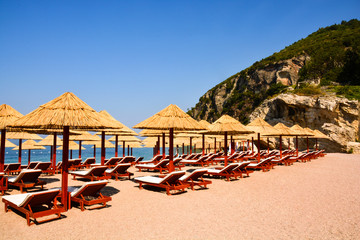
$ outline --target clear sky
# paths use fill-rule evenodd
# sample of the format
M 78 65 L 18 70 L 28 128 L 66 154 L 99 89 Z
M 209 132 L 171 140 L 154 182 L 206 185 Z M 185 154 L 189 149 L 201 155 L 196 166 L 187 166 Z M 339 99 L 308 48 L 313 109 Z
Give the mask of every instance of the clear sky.
M 23 114 L 27 113 L 67 91 L 73 92 L 97 111 L 105 109 L 121 122 L 131 127 L 154 114 L 170 104 L 176 104 L 185 111 L 194 106 L 205 92 L 230 76 L 319 29 L 342 21 L 355 18 L 360 19 L 360 0 L 336 0 L 287 1 L 169 0 L 127 1 L 115 0 L 98 1 L 84 0 L 54 1 L 44 0 L 0 0 L 0 104 L 9 104 Z

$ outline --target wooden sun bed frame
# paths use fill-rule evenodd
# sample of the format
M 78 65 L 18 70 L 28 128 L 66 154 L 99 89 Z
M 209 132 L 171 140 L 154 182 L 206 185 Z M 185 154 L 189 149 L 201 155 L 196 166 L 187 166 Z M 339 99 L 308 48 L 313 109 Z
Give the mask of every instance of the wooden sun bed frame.
M 135 165 L 135 167 L 139 169 L 140 173 L 143 169 L 149 170 L 160 171 L 160 173 L 161 175 L 163 171 L 167 171 L 169 170 L 168 167 L 169 160 L 165 159 L 163 161 L 162 159 L 159 163 L 155 164 L 143 164 Z
M 28 226 L 30 226 L 30 218 L 33 218 L 34 222 L 40 223 L 60 218 L 62 213 L 65 210 L 57 205 L 57 198 L 60 193 L 60 190 L 48 190 L 46 191 L 37 192 L 22 194 L 12 195 L 3 197 L 2 200 L 5 204 L 5 212 L 9 212 L 7 211 L 10 210 L 10 207 L 21 212 L 25 214 Z M 50 219 L 46 219 L 42 221 L 38 221 L 37 218 L 44 217 L 44 216 L 53 215 L 55 213 L 56 217 Z M 36 211 L 38 206 L 42 206 L 40 211 Z M 44 211 L 43 209 L 46 205 L 46 209 Z
M 91 164 L 95 164 L 96 162 L 96 158 L 92 157 L 85 159 L 83 163 L 82 161 L 80 168 L 90 168 Z
M 92 180 L 90 181 L 95 181 L 99 180 L 108 179 L 112 177 L 110 176 L 105 175 L 105 171 L 107 168 L 107 166 L 97 166 L 88 170 L 76 171 L 72 171 L 68 172 L 72 175 L 73 175 L 73 179 L 76 180 L 76 177 L 85 178 Z
M 236 172 L 233 170 L 239 166 L 239 164 L 237 163 L 232 163 L 224 167 L 218 167 L 211 169 L 206 169 L 208 170 L 206 174 L 215 176 L 224 177 L 226 178 L 226 181 L 230 181 L 230 177 L 231 178 L 237 179 L 237 177 L 242 175 L 242 173 Z
M 0 173 L 0 187 L 1 195 L 4 195 L 6 190 L 8 190 L 8 182 L 7 178 L 6 178 L 4 173 Z
M 112 169 L 108 169 L 105 171 L 105 175 L 107 175 L 111 177 L 115 177 L 116 182 L 117 181 L 119 177 L 128 177 L 129 181 L 130 180 L 132 175 L 135 175 L 132 173 L 127 171 L 127 170 L 131 165 L 131 163 L 126 163 L 122 164 L 119 164 L 115 166 L 116 167 Z
M 42 191 L 43 189 L 43 185 L 47 184 L 45 183 L 47 182 L 38 179 L 42 172 L 41 170 L 34 170 L 30 169 L 28 170 L 22 170 L 18 176 L 14 177 L 8 178 L 8 184 L 11 186 L 15 186 L 20 188 L 21 193 L 23 193 L 24 189 L 31 188 L 37 186 L 41 186 Z
M 101 204 L 101 206 L 91 208 L 91 209 L 95 209 L 99 208 L 106 207 L 107 203 L 107 202 L 112 200 L 112 198 L 108 196 L 104 196 L 100 191 L 103 187 L 105 187 L 108 182 L 105 179 L 101 181 L 88 182 L 79 188 L 75 189 L 73 189 L 70 193 L 70 197 L 71 201 L 69 202 L 75 202 L 80 204 L 81 211 L 85 211 L 85 206 L 91 206 L 97 204 Z
M 41 170 L 42 172 L 42 173 L 53 174 L 54 171 L 51 168 L 51 162 L 40 162 L 33 168 L 36 170 Z
M 150 176 L 134 178 L 135 182 L 139 183 L 139 189 L 140 189 L 144 188 L 142 186 L 143 184 L 157 187 L 162 188 L 166 190 L 167 195 L 171 195 L 170 191 L 173 190 L 179 190 L 184 193 L 186 188 L 190 187 L 190 183 L 185 183 L 179 180 L 179 178 L 185 175 L 185 171 L 175 171 L 171 173 L 169 173 L 169 174 L 157 177 Z
M 248 175 L 254 171 L 247 169 L 247 166 L 252 162 L 248 161 L 247 161 L 245 162 L 238 163 L 238 166 L 232 170 L 234 171 L 232 172 L 238 173 L 238 176 L 240 176 L 240 178 L 243 178 L 243 174 L 244 174 L 248 177 L 250 176 Z
M 275 158 L 275 156 L 274 156 L 267 158 L 263 160 L 258 163 L 251 163 L 246 167 L 249 169 L 261 169 L 263 172 L 268 171 L 273 168 L 273 163 L 272 165 L 271 160 Z
M 207 173 L 207 169 L 198 169 L 194 171 L 189 175 L 185 175 L 183 176 L 179 179 L 181 182 L 190 184 L 191 189 L 194 190 L 194 186 L 198 186 L 201 188 L 207 188 L 207 185 L 212 183 L 212 181 L 206 180 L 203 179 L 203 175 Z

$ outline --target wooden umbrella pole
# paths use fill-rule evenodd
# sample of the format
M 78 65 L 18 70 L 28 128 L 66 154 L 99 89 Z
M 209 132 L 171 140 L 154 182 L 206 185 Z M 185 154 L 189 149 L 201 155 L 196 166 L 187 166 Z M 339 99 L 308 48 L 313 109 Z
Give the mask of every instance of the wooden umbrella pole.
M 190 154 L 192 154 L 192 137 L 190 137 Z
M 257 145 L 258 149 L 258 162 L 260 162 L 260 133 L 258 133 L 258 147 Z
M 157 154 L 160 155 L 160 135 L 158 135 L 157 148 Z
M 94 144 L 93 148 L 94 146 L 94 158 L 96 158 L 96 145 Z
M 53 147 L 54 146 L 50 146 L 50 162 L 52 166 L 53 161 L 52 161 Z
M 123 141 L 123 157 L 125 157 L 125 141 Z
M 252 155 L 254 152 L 254 138 L 252 136 Z
M 202 155 L 205 155 L 205 136 L 206 135 L 202 134 Z
M 234 146 L 233 137 L 231 134 L 230 139 L 230 149 L 231 149 L 230 153 L 233 154 L 234 152 Z
M 298 156 L 298 136 L 296 136 L 296 156 Z
M 73 157 L 72 152 L 73 154 L 73 150 L 70 150 L 70 159 L 74 158 Z
M 79 140 L 79 157 L 81 160 L 81 152 L 82 144 L 82 140 Z
M 105 163 L 105 131 L 102 131 L 101 136 L 101 165 L 104 165 Z
M 214 153 L 217 153 L 216 142 L 216 138 L 214 138 Z
M 279 145 L 280 154 L 280 158 L 282 158 L 282 135 L 280 135 L 279 142 L 280 142 Z
M 242 145 L 243 143 L 243 153 L 245 150 L 245 142 L 243 140 Z
M 29 149 L 28 152 L 28 165 L 30 165 L 31 157 L 31 149 Z
M 131 147 L 131 156 L 133 156 L 133 147 Z
M 307 135 L 307 153 L 309 153 L 309 139 Z
M 22 151 L 22 139 L 19 139 L 19 150 L 18 159 L 18 163 L 20 163 L 21 165 Z
M 129 152 L 130 148 L 130 146 L 128 144 L 127 151 L 127 155 L 130 156 L 129 153 L 130 155 L 130 150 Z
M 316 151 L 318 151 L 318 139 L 316 137 L 315 142 L 316 140 L 316 146 L 315 144 L 316 148 Z
M 57 138 L 57 133 L 54 133 L 53 146 L 53 150 L 52 154 L 53 154 L 52 160 L 52 164 L 54 173 L 55 173 L 56 163 L 56 150 L 57 142 L 56 144 Z
M 224 160 L 224 166 L 227 166 L 228 164 L 227 149 L 227 132 L 225 132 L 224 135 L 224 155 L 225 153 L 224 158 L 225 162 Z
M 162 138 L 163 142 L 162 143 L 162 147 L 163 159 L 165 159 L 165 154 L 166 156 L 165 149 L 166 140 L 165 137 L 165 133 L 162 133 Z
M 174 168 L 173 159 L 173 128 L 170 128 L 169 133 L 169 172 L 171 172 L 175 170 Z
M 115 157 L 118 157 L 118 135 L 116 135 L 115 138 Z
M 269 137 L 267 137 L 267 148 L 269 154 Z
M 183 142 L 182 144 L 182 152 L 183 156 L 185 152 L 185 146 Z
M 0 156 L 0 172 L 3 172 L 4 170 L 5 154 L 5 147 L 6 135 L 6 131 L 7 130 L 3 129 L 1 131 L 1 139 Z
M 64 207 L 64 210 L 67 211 L 69 206 L 68 203 L 68 157 L 69 151 L 69 126 L 64 126 L 63 131 L 63 150 L 62 169 L 62 179 L 61 190 L 62 188 L 61 200 Z

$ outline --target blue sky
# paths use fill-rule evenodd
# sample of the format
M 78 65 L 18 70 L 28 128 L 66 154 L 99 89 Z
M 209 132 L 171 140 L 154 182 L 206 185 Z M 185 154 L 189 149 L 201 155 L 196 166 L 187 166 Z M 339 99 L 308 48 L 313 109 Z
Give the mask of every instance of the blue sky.
M 67 1 L 26 1 L 0 0 L 0 104 L 6 103 L 25 114 L 67 91 L 73 92 L 97 111 L 105 109 L 121 122 L 131 127 L 154 114 L 170 104 L 176 104 L 185 111 L 194 106 L 205 92 L 230 76 L 319 29 L 342 21 L 360 17 L 360 1 L 225 1 L 198 0 L 188 1 L 155 0 L 151 1 L 93 1 L 89 0 Z

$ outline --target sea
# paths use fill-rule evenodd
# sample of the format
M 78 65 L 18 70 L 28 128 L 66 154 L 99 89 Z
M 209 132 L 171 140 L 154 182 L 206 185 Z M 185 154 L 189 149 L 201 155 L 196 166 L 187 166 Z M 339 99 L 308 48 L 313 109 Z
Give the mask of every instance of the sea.
M 30 159 L 31 157 L 31 162 L 39 161 L 42 162 L 50 162 L 50 146 L 46 146 L 46 149 L 42 150 L 31 150 Z M 150 160 L 153 156 L 153 148 L 133 148 L 133 152 L 132 156 L 136 157 L 136 158 L 140 157 L 144 157 L 144 160 Z M 12 148 L 5 148 L 5 164 L 10 163 L 17 163 L 18 159 L 19 151 L 17 150 L 12 150 Z M 81 150 L 81 158 L 84 160 L 89 157 L 94 157 L 94 150 L 89 145 L 85 145 L 86 150 Z M 28 165 L 28 150 L 22 150 L 22 158 L 21 165 Z M 110 158 L 115 156 L 115 148 L 107 148 L 106 151 L 106 159 Z M 56 150 L 56 162 L 62 161 L 62 150 Z M 101 155 L 101 149 L 97 147 L 96 152 L 96 157 L 97 163 L 100 163 Z M 72 158 L 79 158 L 79 150 L 72 150 Z M 119 157 L 123 156 L 123 149 L 119 145 L 118 154 Z M 125 156 L 128 155 L 126 147 L 125 152 Z M 70 157 L 70 151 L 69 156 Z

